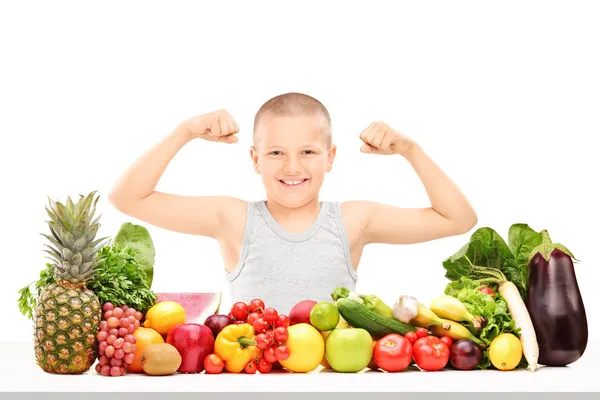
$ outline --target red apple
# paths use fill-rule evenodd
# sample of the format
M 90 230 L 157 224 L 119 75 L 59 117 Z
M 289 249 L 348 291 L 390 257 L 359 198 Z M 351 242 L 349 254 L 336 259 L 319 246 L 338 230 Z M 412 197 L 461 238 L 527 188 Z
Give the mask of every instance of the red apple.
M 193 323 L 179 324 L 169 332 L 167 336 L 167 342 L 175 347 L 178 351 L 182 358 L 181 364 L 178 370 L 181 373 L 201 373 L 204 369 L 204 359 L 214 351 L 214 338 L 211 329 L 204 325 Z
M 310 324 L 310 313 L 312 309 L 318 302 L 311 300 L 303 300 L 294 306 L 291 310 L 289 315 L 290 321 L 290 325 L 293 325 L 301 323 L 305 323 Z

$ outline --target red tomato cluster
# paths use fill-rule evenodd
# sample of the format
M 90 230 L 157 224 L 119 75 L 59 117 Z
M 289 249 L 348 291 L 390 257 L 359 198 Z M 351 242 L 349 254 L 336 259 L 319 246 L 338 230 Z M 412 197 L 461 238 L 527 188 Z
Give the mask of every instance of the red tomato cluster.
M 403 336 L 398 334 L 389 334 L 377 341 L 373 350 L 373 358 L 376 365 L 383 370 L 389 372 L 398 372 L 405 369 L 414 361 L 417 366 L 424 371 L 435 371 L 440 370 L 447 365 L 450 357 L 450 350 L 454 341 L 448 336 L 444 336 L 440 338 L 429 334 L 425 328 L 419 328 L 414 332 L 409 332 Z

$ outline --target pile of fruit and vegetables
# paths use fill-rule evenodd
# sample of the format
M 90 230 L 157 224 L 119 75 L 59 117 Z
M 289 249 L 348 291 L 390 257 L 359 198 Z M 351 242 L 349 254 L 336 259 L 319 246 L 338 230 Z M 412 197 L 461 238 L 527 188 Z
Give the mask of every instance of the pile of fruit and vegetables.
M 388 305 L 376 295 L 359 294 L 343 287 L 334 288 L 329 302 L 301 301 L 285 315 L 257 298 L 236 302 L 227 314 L 220 313 L 221 293 L 156 293 L 152 290 L 155 250 L 148 230 L 142 226 L 125 222 L 113 238 L 96 238 L 100 217 L 94 218 L 98 196 L 93 192 L 74 203 L 69 197 L 64 204 L 50 200 L 47 209 L 50 232 L 45 250 L 50 261 L 40 273 L 40 278 L 19 291 L 19 308 L 34 324 L 34 347 L 36 362 L 44 371 L 61 374 L 82 374 L 93 368 L 101 376 L 122 376 L 128 373 L 167 375 L 178 373 L 268 373 L 275 369 L 299 373 L 322 369 L 350 373 L 371 369 L 387 372 L 490 369 L 502 370 L 527 369 L 534 371 L 540 366 L 565 366 L 578 360 L 585 351 L 588 335 L 586 315 L 574 271 L 575 257 L 564 245 L 552 242 L 547 231 L 537 232 L 524 223 L 510 226 L 507 242 L 489 226 L 476 230 L 464 246 L 442 262 L 448 283 L 443 293 L 427 302 L 410 295 L 399 295 L 394 304 Z

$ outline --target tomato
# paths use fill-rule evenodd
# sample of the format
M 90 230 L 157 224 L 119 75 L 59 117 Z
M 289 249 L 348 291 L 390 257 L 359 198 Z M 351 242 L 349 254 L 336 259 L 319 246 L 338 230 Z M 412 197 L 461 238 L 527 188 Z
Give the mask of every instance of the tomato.
M 263 359 L 260 359 L 258 363 L 258 370 L 261 374 L 270 372 L 272 368 L 272 364 Z
M 282 327 L 279 327 L 274 330 L 274 340 L 279 343 L 284 343 L 288 338 L 288 332 L 286 328 Z
M 449 349 L 451 349 L 453 345 L 453 341 L 452 338 L 447 335 L 445 335 L 440 338 L 440 341 L 448 346 Z
M 484 287 L 479 288 L 479 291 L 492 296 L 494 297 L 495 295 L 494 291 L 490 288 L 486 286 L 482 286 Z
M 244 371 L 249 374 L 255 374 L 258 368 L 256 361 L 252 360 L 246 364 L 244 368 Z
M 271 347 L 264 350 L 263 355 L 264 360 L 271 364 L 271 363 L 278 361 L 275 351 L 276 350 L 272 347 Z
M 424 327 L 420 327 L 416 329 L 416 334 L 417 338 L 422 338 L 428 336 L 428 332 L 427 329 L 423 328 Z
M 224 367 L 224 363 L 223 361 L 218 355 L 214 354 L 209 354 L 204 360 L 204 367 L 206 371 L 206 373 L 211 374 L 216 374 L 221 373 Z
M 275 326 L 278 327 L 282 327 L 286 328 L 289 327 L 290 323 L 290 320 L 288 316 L 283 314 L 279 314 L 276 321 L 275 322 Z
M 408 339 L 398 334 L 388 334 L 377 341 L 373 350 L 373 358 L 377 366 L 383 370 L 389 372 L 398 372 L 407 368 L 410 364 L 412 360 L 412 345 Z
M 275 348 L 275 355 L 277 359 L 277 361 L 282 360 L 284 361 L 288 359 L 290 355 L 290 351 L 288 347 L 286 345 L 282 345 Z
M 411 345 L 415 343 L 418 338 L 416 333 L 411 331 L 409 332 L 407 332 L 404 336 L 411 344 Z
M 251 312 L 256 312 L 262 315 L 265 309 L 265 305 L 263 301 L 259 299 L 253 299 L 249 304 L 249 308 Z
M 247 318 L 249 310 L 247 305 L 243 302 L 237 302 L 232 306 L 231 313 L 235 319 L 239 321 L 244 320 Z
M 267 336 L 265 333 L 260 333 L 255 336 L 256 345 L 259 349 L 263 350 L 267 348 L 268 347 L 268 343 Z
M 278 315 L 278 313 L 274 308 L 270 307 L 264 311 L 264 313 L 263 317 L 268 324 L 274 324 L 277 319 Z
M 264 319 L 261 317 L 254 322 L 253 326 L 256 332 L 261 333 L 265 332 L 266 325 Z
M 253 325 L 254 325 L 254 323 L 260 316 L 259 314 L 255 312 L 251 312 L 248 316 L 247 321 L 248 324 Z
M 440 370 L 446 366 L 449 360 L 450 354 L 450 350 L 447 345 L 440 341 L 440 339 L 434 336 L 427 336 L 417 340 L 413 346 L 413 358 L 418 367 L 425 371 L 435 371 Z

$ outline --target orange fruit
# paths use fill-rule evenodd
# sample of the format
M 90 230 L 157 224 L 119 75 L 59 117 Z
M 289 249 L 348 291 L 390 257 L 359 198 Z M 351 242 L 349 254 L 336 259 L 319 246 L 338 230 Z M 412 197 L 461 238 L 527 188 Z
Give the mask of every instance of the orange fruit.
M 185 310 L 179 303 L 172 301 L 163 301 L 157 303 L 148 310 L 145 317 L 144 327 L 153 329 L 165 337 L 173 327 L 180 324 L 184 324 L 186 319 Z
M 136 337 L 135 350 L 135 355 L 133 363 L 128 366 L 127 371 L 130 372 L 143 372 L 142 361 L 142 356 L 145 350 L 149 345 L 153 344 L 157 344 L 164 343 L 164 339 L 159 333 L 154 330 L 149 328 L 140 327 L 135 330 L 134 335 Z

